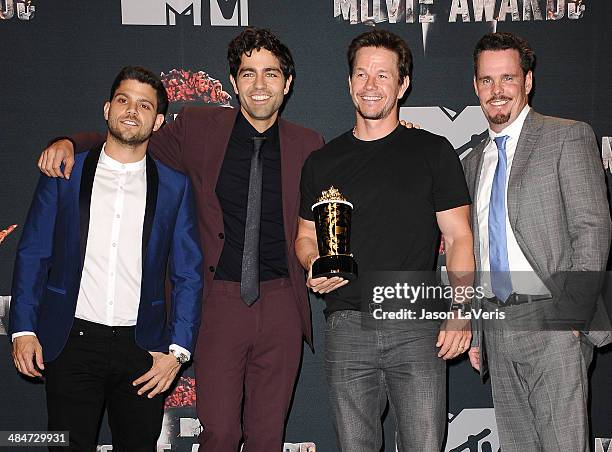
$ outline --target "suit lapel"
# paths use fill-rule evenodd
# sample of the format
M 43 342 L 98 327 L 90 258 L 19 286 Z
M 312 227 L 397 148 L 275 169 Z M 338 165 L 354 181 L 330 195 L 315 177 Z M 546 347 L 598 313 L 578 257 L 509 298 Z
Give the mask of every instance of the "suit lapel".
M 89 151 L 87 156 L 84 161 L 83 166 L 80 184 L 79 197 L 79 210 L 80 218 L 79 222 L 80 230 L 80 259 L 81 269 L 83 266 L 88 236 L 90 213 L 90 208 L 93 185 L 95 175 L 99 158 L 102 150 L 102 145 Z
M 146 189 L 146 196 L 145 213 L 143 222 L 142 249 L 142 262 L 145 262 L 147 247 L 149 240 L 155 215 L 158 194 L 159 180 L 157 167 L 155 162 L 147 152 L 146 159 L 146 180 L 147 184 Z
M 285 235 L 288 250 L 292 250 L 297 226 L 296 205 L 299 199 L 298 192 L 299 183 L 296 185 L 296 177 L 299 182 L 301 164 L 295 149 L 294 138 L 289 136 L 287 132 L 285 120 L 279 119 L 279 126 L 281 165 L 282 193 L 283 216 Z
M 210 189 L 217 208 L 220 212 L 220 206 L 215 190 L 230 138 L 239 109 L 233 108 L 224 108 L 216 115 L 212 116 L 212 120 L 213 124 L 208 128 L 206 137 L 203 143 L 206 143 L 206 150 L 203 161 L 205 173 L 209 176 L 203 182 Z M 205 194 L 209 191 L 205 189 Z
M 507 205 L 509 221 L 513 230 L 515 230 L 519 207 L 518 196 L 520 190 L 522 178 L 528 163 L 530 157 L 535 148 L 540 135 L 540 130 L 542 126 L 542 119 L 540 115 L 531 109 L 526 118 L 521 131 L 515 152 L 509 178 L 507 192 Z

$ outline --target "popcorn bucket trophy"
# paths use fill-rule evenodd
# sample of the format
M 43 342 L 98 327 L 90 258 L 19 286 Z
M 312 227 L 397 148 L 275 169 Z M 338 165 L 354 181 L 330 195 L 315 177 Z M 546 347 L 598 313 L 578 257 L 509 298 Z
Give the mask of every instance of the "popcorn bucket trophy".
M 312 207 L 314 216 L 319 258 L 315 260 L 312 266 L 312 277 L 339 277 L 349 280 L 354 280 L 358 273 L 358 266 L 350 251 L 350 237 L 351 215 L 354 206 L 333 186 L 324 191 Z

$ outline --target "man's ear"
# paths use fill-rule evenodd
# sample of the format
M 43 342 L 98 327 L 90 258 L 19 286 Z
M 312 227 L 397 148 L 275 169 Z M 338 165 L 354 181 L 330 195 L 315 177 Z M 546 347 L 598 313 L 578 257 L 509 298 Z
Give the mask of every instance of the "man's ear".
M 103 108 L 103 112 L 105 120 L 108 121 L 110 106 L 110 102 L 106 101 Z
M 406 76 L 402 82 L 400 86 L 400 90 L 399 90 L 397 98 L 400 99 L 403 97 L 407 90 L 410 84 L 410 80 L 409 76 Z
M 161 126 L 163 123 L 165 118 L 164 115 L 160 114 L 157 114 L 156 117 L 153 129 L 153 131 L 157 131 Z
M 527 95 L 529 95 L 532 89 L 533 85 L 533 74 L 531 70 L 529 70 L 525 77 L 525 90 Z
M 285 82 L 284 95 L 287 95 L 290 89 L 293 78 L 292 75 L 289 75 Z

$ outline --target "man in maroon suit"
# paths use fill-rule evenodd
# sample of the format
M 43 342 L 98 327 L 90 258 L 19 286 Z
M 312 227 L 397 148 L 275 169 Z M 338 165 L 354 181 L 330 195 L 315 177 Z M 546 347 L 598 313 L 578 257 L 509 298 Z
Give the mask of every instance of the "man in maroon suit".
M 294 64 L 289 49 L 267 30 L 247 28 L 229 44 L 228 55 L 231 82 L 240 101 L 240 110 L 217 107 L 185 107 L 174 121 L 153 135 L 149 144 L 149 152 L 165 164 L 189 175 L 195 193 L 205 268 L 205 280 L 202 322 L 194 359 L 197 384 L 197 413 L 205 431 L 199 436 L 203 452 L 237 452 L 242 438 L 249 452 L 281 451 L 284 425 L 299 366 L 302 336 L 312 345 L 309 304 L 302 270 L 294 251 L 299 203 L 299 182 L 302 165 L 310 153 L 323 145 L 322 139 L 317 133 L 278 118 L 278 112 L 293 80 Z M 38 162 L 41 170 L 50 176 L 69 177 L 73 162 L 73 149 L 88 149 L 102 140 L 98 134 L 79 134 L 68 140 L 59 140 L 45 151 Z

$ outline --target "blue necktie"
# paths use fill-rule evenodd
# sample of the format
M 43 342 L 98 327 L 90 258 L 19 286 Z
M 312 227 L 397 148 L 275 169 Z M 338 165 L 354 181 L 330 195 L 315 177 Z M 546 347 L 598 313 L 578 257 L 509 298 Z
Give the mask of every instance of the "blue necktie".
M 509 269 L 506 228 L 506 179 L 507 169 L 506 142 L 509 136 L 502 136 L 494 138 L 498 151 L 498 160 L 493 179 L 489 208 L 488 226 L 489 240 L 489 254 L 492 290 L 496 297 L 502 302 L 506 302 L 512 291 L 512 284 Z

